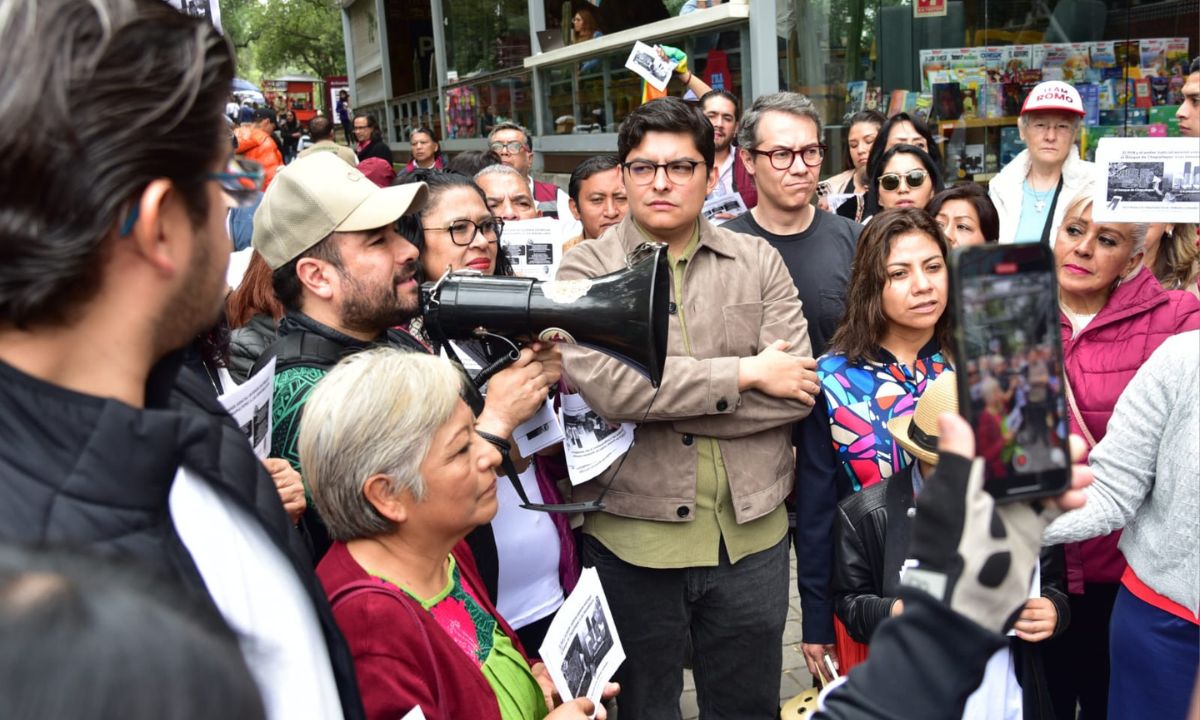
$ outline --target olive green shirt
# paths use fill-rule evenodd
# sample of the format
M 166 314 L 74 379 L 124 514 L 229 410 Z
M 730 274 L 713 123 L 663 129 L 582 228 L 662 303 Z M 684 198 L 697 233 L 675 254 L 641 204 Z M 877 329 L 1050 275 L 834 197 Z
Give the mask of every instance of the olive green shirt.
M 697 483 L 693 517 L 690 521 L 666 522 L 625 517 L 603 512 L 585 514 L 583 531 L 597 539 L 622 560 L 637 566 L 661 569 L 712 566 L 719 565 L 720 546 L 723 540 L 730 562 L 735 563 L 747 556 L 773 547 L 787 534 L 788 524 L 786 509 L 781 505 L 769 513 L 743 525 L 737 523 L 731 500 L 731 493 L 718 440 L 710 437 L 694 436 L 698 452 Z M 699 247 L 699 227 L 698 223 L 690 241 L 679 257 L 667 253 L 672 275 L 674 301 L 685 348 L 691 354 L 686 328 L 684 286 L 687 265 Z

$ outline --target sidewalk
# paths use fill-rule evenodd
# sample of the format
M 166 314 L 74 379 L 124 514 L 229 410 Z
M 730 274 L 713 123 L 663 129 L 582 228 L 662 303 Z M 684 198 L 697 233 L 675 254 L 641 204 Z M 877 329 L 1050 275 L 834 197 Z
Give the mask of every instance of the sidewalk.
M 800 647 L 801 632 L 800 615 L 800 603 L 796 587 L 796 564 L 795 553 L 789 550 L 790 566 L 789 591 L 789 609 L 783 639 L 783 657 L 780 696 L 781 705 L 789 699 L 812 686 L 811 676 L 807 669 Z M 684 678 L 684 691 L 681 697 L 681 709 L 684 720 L 697 720 L 698 712 L 692 672 L 685 669 Z

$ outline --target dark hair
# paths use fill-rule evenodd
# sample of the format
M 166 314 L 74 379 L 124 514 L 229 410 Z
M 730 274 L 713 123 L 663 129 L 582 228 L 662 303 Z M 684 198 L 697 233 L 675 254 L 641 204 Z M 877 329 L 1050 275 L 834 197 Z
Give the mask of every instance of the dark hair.
M 364 112 L 355 113 L 354 119 L 363 118 L 367 121 L 367 125 L 371 130 L 371 141 L 374 142 L 382 140 L 382 136 L 379 124 L 375 117 Z
M 867 109 L 856 112 L 845 123 L 847 141 L 845 149 L 845 155 L 848 168 L 852 169 L 854 165 L 853 160 L 848 142 L 849 134 L 854 125 L 862 123 L 868 123 L 873 125 L 879 130 L 887 121 L 884 115 L 874 110 Z M 880 135 L 877 134 L 877 142 Z
M 225 312 L 230 328 L 235 329 L 245 326 L 254 316 L 262 314 L 268 315 L 277 321 L 283 316 L 284 308 L 274 293 L 273 284 L 273 274 L 269 266 L 257 250 L 252 250 L 247 268 L 238 286 L 226 298 Z
M 648 132 L 660 132 L 690 135 L 705 164 L 710 170 L 714 166 L 715 146 L 713 127 L 698 107 L 679 98 L 669 96 L 649 101 L 633 110 L 620 125 L 618 133 L 618 158 L 622 163 L 626 161 L 630 152 L 641 143 Z
M 423 253 L 425 244 L 422 218 L 427 210 L 435 205 L 439 196 L 451 188 L 469 187 L 477 193 L 485 208 L 487 207 L 486 195 L 472 179 L 455 172 L 440 172 L 427 169 L 419 169 L 396 180 L 396 186 L 413 182 L 425 182 L 427 189 L 426 200 L 422 209 L 419 213 L 401 216 L 395 225 L 398 232 Z M 497 243 L 497 254 L 495 276 L 511 276 L 515 274 L 503 244 Z
M 61 720 L 84 717 L 100 720 L 213 720 L 217 718 L 263 719 L 266 715 L 257 688 L 233 634 L 224 626 L 216 609 L 129 564 L 93 556 L 55 551 L 37 551 L 0 546 L 0 668 L 0 716 Z
M 1200 72 L 1200 56 L 1197 56 L 1191 61 L 1188 75 Z
M 872 165 L 868 175 L 868 189 L 864 199 L 864 206 L 863 217 L 869 217 L 880 212 L 878 185 L 877 180 L 891 158 L 898 154 L 906 154 L 916 156 L 929 174 L 934 187 L 934 196 L 944 190 L 944 183 L 939 165 L 935 161 L 930 154 L 917 146 L 905 144 L 898 144 L 884 151 L 880 156 L 876 165 Z M 872 149 L 872 156 L 879 145 L 878 139 Z
M 486 151 L 465 151 L 458 154 L 446 164 L 446 170 L 467 177 L 473 177 L 481 170 L 486 167 L 497 164 L 501 164 L 501 159 L 494 151 L 488 150 Z
M 938 193 L 931 201 L 927 207 L 927 211 L 930 216 L 936 217 L 945 202 L 953 200 L 961 200 L 969 202 L 974 208 L 980 224 L 980 229 L 987 243 L 993 243 L 998 242 L 999 232 L 999 220 L 997 211 L 992 201 L 982 187 L 975 183 L 967 181 L 959 183 Z
M 444 166 L 445 158 L 440 146 L 440 140 L 435 132 L 431 128 L 424 126 L 420 126 L 411 130 L 409 134 L 410 144 L 413 136 L 418 133 L 422 133 L 428 135 L 431 140 L 437 147 L 434 153 L 435 162 L 440 158 Z
M 878 347 L 888 328 L 888 320 L 883 312 L 882 293 L 889 281 L 887 264 L 892 238 L 902 234 L 916 232 L 929 236 L 938 246 L 944 258 L 948 256 L 948 245 L 939 227 L 929 214 L 916 208 L 899 208 L 881 212 L 868 223 L 859 238 L 851 268 L 851 275 L 846 295 L 845 312 L 838 328 L 829 342 L 828 349 L 856 362 L 860 360 L 879 361 Z M 933 331 L 943 353 L 949 353 L 952 347 L 952 312 L 947 304 Z
M 868 159 L 866 181 L 869 186 L 874 184 L 875 172 L 879 159 L 887 149 L 887 141 L 893 128 L 901 122 L 909 122 L 924 139 L 929 149 L 927 153 L 932 157 L 935 165 L 940 168 L 943 162 L 940 149 L 935 138 L 924 122 L 908 113 L 900 112 L 887 119 L 881 127 Z
M 198 226 L 209 210 L 205 175 L 228 149 L 227 125 L 222 117 L 233 74 L 232 52 L 226 40 L 208 24 L 150 0 L 12 0 L 0 21 L 0 64 L 6 76 L 0 91 L 0 118 L 23 131 L 6 135 L 0 146 L 0 324 L 24 328 L 67 323 L 98 292 L 112 237 L 148 183 L 160 177 L 169 179 Z
M 275 297 L 286 311 L 300 312 L 303 286 L 297 275 L 297 264 L 302 259 L 311 258 L 328 262 L 339 271 L 344 269 L 339 250 L 331 234 L 287 263 L 273 271 L 271 278 L 272 287 Z
M 740 119 L 741 115 L 741 107 L 739 98 L 731 92 L 721 89 L 711 89 L 699 98 L 699 104 L 702 110 L 705 106 L 708 100 L 715 97 L 721 97 L 733 103 L 735 107 L 735 121 Z
M 620 163 L 615 155 L 606 154 L 589 157 L 582 162 L 572 171 L 568 187 L 568 196 L 578 204 L 582 183 L 598 173 L 619 167 Z
M 328 117 L 322 116 L 315 116 L 309 123 L 309 132 L 310 138 L 313 142 L 329 139 L 333 136 L 333 123 Z

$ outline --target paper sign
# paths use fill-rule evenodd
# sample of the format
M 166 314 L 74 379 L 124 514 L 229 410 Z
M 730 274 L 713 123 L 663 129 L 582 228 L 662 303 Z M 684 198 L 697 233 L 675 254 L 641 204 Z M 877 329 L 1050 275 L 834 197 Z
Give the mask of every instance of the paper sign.
M 1200 145 L 1192 138 L 1109 138 L 1100 139 L 1095 155 L 1096 177 L 1092 211 L 1094 221 L 1125 222 L 1195 223 L 1200 216 Z
M 562 248 L 567 236 L 568 224 L 557 219 L 544 217 L 530 220 L 506 222 L 501 237 L 501 241 L 517 275 L 542 280 L 553 280 L 562 258 Z
M 595 568 L 586 568 L 582 571 L 578 584 L 559 609 L 551 623 L 539 653 L 563 701 L 587 696 L 599 708 L 604 688 L 626 657 L 600 580 Z
M 914 17 L 918 18 L 939 17 L 947 15 L 947 9 L 946 0 L 915 0 L 913 7 Z
M 250 442 L 257 457 L 264 460 L 271 455 L 273 383 L 275 371 L 275 358 L 272 358 L 260 371 L 218 398 Z
M 560 398 L 560 422 L 565 439 L 563 443 L 565 457 L 572 485 L 579 485 L 598 476 L 632 446 L 634 437 L 634 423 L 623 423 L 614 427 L 591 409 L 580 394 L 562 394 Z
M 661 92 L 665 90 L 677 63 L 663 60 L 656 48 L 637 40 L 627 60 L 625 67 L 641 77 L 650 85 Z
M 426 720 L 426 717 L 420 706 L 416 706 L 409 712 L 402 717 L 401 720 Z
M 713 197 L 706 200 L 702 210 L 703 216 L 715 225 L 719 225 L 747 211 L 747 208 L 739 193 L 732 193 Z
M 547 399 L 542 408 L 532 417 L 517 427 L 513 434 L 519 451 L 522 457 L 532 458 L 535 453 L 550 446 L 563 441 L 564 436 L 551 400 Z

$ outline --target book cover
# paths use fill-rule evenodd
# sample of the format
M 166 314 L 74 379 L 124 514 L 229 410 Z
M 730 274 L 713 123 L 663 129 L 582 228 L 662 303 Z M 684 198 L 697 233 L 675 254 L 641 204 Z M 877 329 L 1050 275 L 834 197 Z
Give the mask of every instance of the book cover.
M 1170 93 L 1169 78 L 1160 76 L 1149 77 L 1151 98 L 1151 106 L 1168 105 Z
M 961 87 L 961 102 L 962 110 L 961 117 L 965 119 L 974 119 L 978 117 L 979 93 L 978 87 L 974 86 L 968 86 L 966 87 Z
M 965 144 L 963 156 L 960 162 L 959 168 L 960 172 L 965 172 L 967 176 L 972 176 L 978 173 L 982 173 L 984 169 L 984 144 Z
M 890 100 L 887 113 L 889 117 L 898 113 L 903 112 L 908 92 L 907 90 L 900 89 L 891 91 Z
M 1150 83 L 1149 78 L 1138 78 L 1135 82 L 1134 106 L 1138 108 L 1148 108 L 1152 106 L 1152 101 Z
M 1136 125 L 1143 126 L 1148 125 L 1149 121 L 1148 114 L 1149 108 L 1129 108 L 1126 112 L 1126 124 L 1131 126 Z
M 1060 43 L 1056 44 L 1044 44 L 1033 46 L 1032 66 L 1040 68 L 1043 80 L 1066 80 L 1066 66 L 1071 50 L 1070 44 Z
M 922 80 L 922 90 L 928 93 L 931 89 L 932 81 L 930 78 L 931 73 L 949 70 L 949 50 L 939 50 L 921 51 L 920 56 Z
M 1006 48 L 1001 46 L 979 48 L 979 56 L 981 65 L 987 77 L 987 82 L 994 83 L 1003 82 L 1008 54 Z
M 1142 76 L 1147 78 L 1162 75 L 1166 76 L 1167 50 L 1168 40 L 1163 38 L 1154 38 L 1139 40 L 1140 58 L 1139 65 L 1142 70 Z
M 916 96 L 915 106 L 912 114 L 926 124 L 930 123 L 930 117 L 932 106 L 932 93 L 921 93 Z
M 1063 63 L 1063 80 L 1073 84 L 1087 82 L 1090 69 L 1090 43 L 1071 43 L 1066 46 L 1066 56 Z
M 1114 47 L 1114 56 L 1118 67 L 1140 68 L 1140 42 L 1137 40 L 1129 40 L 1127 41 L 1116 41 L 1113 43 Z
M 1178 119 L 1174 116 L 1178 108 L 1174 105 L 1152 106 L 1148 111 L 1148 123 L 1151 125 L 1160 124 L 1166 127 L 1168 135 L 1173 136 L 1178 136 L 1179 132 Z
M 882 106 L 882 89 L 878 86 L 871 86 L 866 88 L 864 98 L 864 109 L 874 110 L 881 112 L 887 109 Z
M 1005 85 L 998 82 L 992 82 L 985 85 L 983 89 L 983 97 L 981 101 L 981 108 L 982 116 L 990 119 L 996 118 L 1006 117 L 1005 90 Z
M 1019 131 L 1016 126 L 1003 126 L 1000 132 L 1000 142 L 999 165 L 1003 167 L 1013 160 L 1026 146 L 1020 137 Z
M 866 80 L 848 82 L 845 99 L 845 117 L 848 122 L 850 117 L 864 109 L 866 90 Z
M 1005 82 L 1002 86 L 1003 98 L 1003 116 L 1010 117 L 1019 115 L 1025 96 L 1025 92 L 1022 84 L 1018 81 Z
M 962 116 L 963 109 L 962 93 L 958 83 L 937 83 L 933 87 L 933 108 L 932 113 L 939 121 L 956 120 Z
M 1099 95 L 1099 111 L 1110 111 L 1118 108 L 1118 96 L 1117 85 L 1115 79 L 1106 79 L 1098 83 Z
M 1099 124 L 1100 102 L 1100 85 L 1090 84 L 1080 84 L 1075 86 L 1080 95 L 1085 112 L 1084 121 L 1084 125 L 1095 126 Z
M 1005 82 L 1009 81 L 1018 80 L 1023 72 L 1027 70 L 1031 67 L 1032 57 L 1032 50 L 1031 46 L 1025 45 L 1009 46 L 1006 53 Z
M 1090 52 L 1090 66 L 1094 69 L 1102 69 L 1118 67 L 1114 42 L 1110 41 L 1098 41 L 1090 43 L 1089 54 Z

